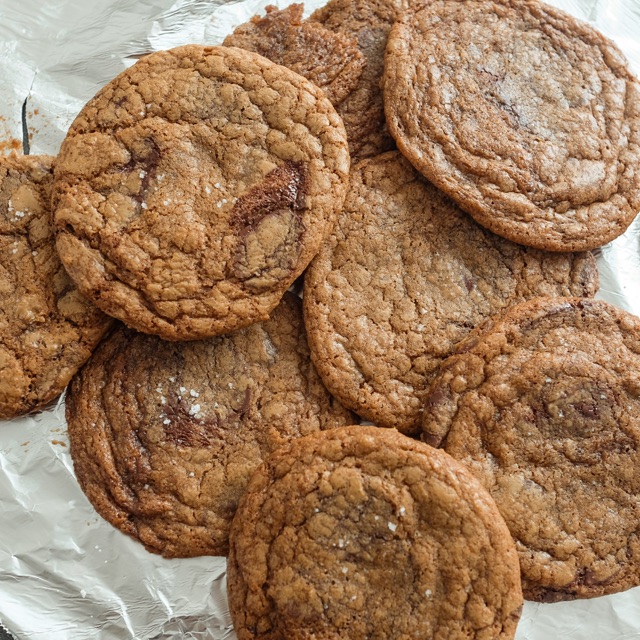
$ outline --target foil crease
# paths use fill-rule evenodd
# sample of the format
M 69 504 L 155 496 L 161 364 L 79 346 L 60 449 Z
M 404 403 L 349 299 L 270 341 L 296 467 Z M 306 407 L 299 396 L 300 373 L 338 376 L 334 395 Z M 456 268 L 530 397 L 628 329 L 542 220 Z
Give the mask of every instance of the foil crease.
M 56 405 L 36 415 L 0 423 L 0 623 L 18 637 L 39 640 L 137 639 L 158 640 L 189 638 L 201 640 L 235 639 L 226 601 L 225 559 L 208 557 L 168 561 L 149 552 L 98 517 L 76 482 L 68 448 L 63 397 Z M 284 8 L 289 2 L 198 0 L 70 0 L 44 3 L 38 0 L 0 0 L 0 155 L 13 151 L 56 154 L 66 131 L 81 107 L 99 88 L 146 53 L 189 43 L 217 44 L 237 26 L 272 3 Z M 640 637 L 640 587 L 620 594 L 590 600 L 555 604 L 526 603 L 516 640 L 548 640 L 551 636 L 569 640 L 629 640 Z M 597 252 L 601 282 L 599 296 L 640 316 L 640 218 L 625 235 Z M 617 43 L 628 58 L 636 75 L 640 75 L 640 0 L 554 0 L 550 3 L 592 24 Z M 323 0 L 305 2 L 306 14 L 324 4 Z

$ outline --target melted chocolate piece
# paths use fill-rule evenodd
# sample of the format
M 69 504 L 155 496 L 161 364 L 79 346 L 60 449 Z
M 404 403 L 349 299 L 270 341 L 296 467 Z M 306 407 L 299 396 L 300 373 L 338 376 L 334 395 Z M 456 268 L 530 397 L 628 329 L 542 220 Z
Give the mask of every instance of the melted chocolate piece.
M 249 410 L 251 399 L 251 390 L 246 388 L 244 400 L 240 408 L 236 410 L 232 409 L 230 414 L 223 418 L 216 414 L 212 417 L 199 418 L 197 413 L 191 413 L 189 408 L 180 396 L 175 395 L 168 400 L 166 412 L 168 422 L 163 427 L 167 440 L 179 446 L 186 447 L 207 447 L 216 441 L 225 439 L 224 433 L 231 426 L 237 427 Z
M 242 230 L 255 226 L 266 216 L 285 209 L 297 211 L 305 208 L 307 167 L 302 162 L 286 161 L 283 165 L 274 169 L 266 175 L 262 182 L 237 199 L 232 214 L 232 218 Z
M 306 166 L 301 162 L 288 161 L 269 173 L 262 182 L 236 201 L 232 214 L 232 221 L 238 229 L 238 241 L 230 269 L 230 275 L 243 282 L 246 288 L 258 291 L 269 290 L 285 277 L 295 268 L 301 249 L 301 238 L 304 228 L 298 212 L 306 208 Z

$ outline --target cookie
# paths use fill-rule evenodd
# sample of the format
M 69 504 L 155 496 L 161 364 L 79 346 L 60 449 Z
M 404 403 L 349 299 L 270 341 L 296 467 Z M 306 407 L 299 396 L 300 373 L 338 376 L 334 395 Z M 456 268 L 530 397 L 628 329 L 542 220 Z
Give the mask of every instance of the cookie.
M 385 106 L 389 128 L 403 154 L 428 178 L 485 227 L 513 241 L 550 251 L 582 251 L 601 246 L 623 233 L 640 209 L 640 86 L 617 47 L 589 25 L 536 0 L 437 0 L 394 26 L 389 38 L 385 64 L 384 87 Z
M 356 39 L 359 47 L 366 59 L 366 66 L 355 89 L 338 107 L 338 112 L 343 119 L 347 133 L 350 151 L 353 162 L 376 155 L 395 148 L 395 144 L 386 127 L 382 93 L 380 87 L 384 66 L 384 54 L 388 36 L 392 26 L 407 8 L 407 0 L 330 0 L 327 4 L 316 11 L 310 16 L 310 21 L 319 23 L 330 30 Z
M 195 342 L 172 343 L 122 327 L 114 331 L 71 384 L 66 407 L 72 458 L 80 485 L 100 515 L 123 532 L 139 540 L 150 551 L 168 557 L 227 554 L 229 526 L 238 501 L 252 473 L 264 456 L 293 438 L 327 428 L 351 423 L 354 417 L 327 393 L 310 361 L 298 298 L 287 293 L 269 320 L 228 335 Z
M 80 290 L 105 311 L 136 329 L 171 340 L 197 339 L 225 333 L 265 319 L 315 254 L 342 206 L 350 161 L 342 122 L 321 90 L 303 77 L 254 53 L 233 48 L 190 45 L 148 55 L 113 80 L 82 109 L 63 142 L 54 176 L 55 222 L 59 255 Z
M 45 406 L 62 392 L 71 378 L 87 359 L 109 326 L 110 320 L 79 294 L 67 275 L 57 256 L 50 221 L 50 204 L 53 158 L 46 156 L 0 157 L 0 418 L 7 419 L 23 415 Z
M 593 296 L 597 288 L 597 268 L 592 254 L 556 254 L 523 247 L 492 234 L 475 223 L 448 198 L 424 180 L 397 151 L 362 162 L 352 169 L 348 197 L 332 234 L 306 273 L 304 294 L 305 316 L 312 357 L 326 385 L 345 405 L 379 426 L 395 427 L 406 433 L 418 433 L 426 389 L 441 362 L 453 352 L 455 344 L 486 318 L 509 305 L 537 295 Z
M 303 20 L 303 4 L 293 4 L 282 10 L 272 5 L 266 6 L 266 13 L 264 17 L 255 16 L 248 22 L 238 27 L 222 42 L 226 46 L 231 46 L 253 51 L 276 63 L 287 67 L 306 78 L 322 89 L 331 103 L 335 106 L 341 103 L 355 88 L 366 64 L 365 56 L 359 51 L 356 40 L 343 34 L 330 31 L 317 23 Z
M 317 433 L 295 441 L 273 454 L 254 474 L 232 525 L 227 580 L 230 609 L 238 639 L 307 640 L 312 638 L 366 640 L 446 638 L 452 640 L 513 638 L 522 606 L 518 561 L 511 537 L 493 501 L 471 474 L 448 455 L 386 428 L 355 426 Z
M 640 319 L 602 301 L 540 298 L 511 308 L 500 317 L 491 320 L 458 347 L 456 354 L 445 362 L 429 390 L 423 424 L 424 438 L 466 464 L 491 492 L 514 537 L 519 554 L 525 598 L 547 602 L 601 596 L 640 585 L 640 428 Z

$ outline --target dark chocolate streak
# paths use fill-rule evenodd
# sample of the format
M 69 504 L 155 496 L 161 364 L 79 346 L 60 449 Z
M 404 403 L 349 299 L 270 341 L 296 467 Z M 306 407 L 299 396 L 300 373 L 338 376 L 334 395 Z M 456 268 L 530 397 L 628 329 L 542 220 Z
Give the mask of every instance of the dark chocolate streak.
M 139 204 L 144 201 L 152 178 L 155 177 L 161 156 L 160 151 L 153 140 L 147 139 L 145 143 L 148 141 L 151 145 L 146 145 L 149 153 L 139 157 L 134 156 L 130 162 L 137 170 L 146 172 L 144 176 L 141 180 L 141 186 L 138 194 L 132 196 Z
M 306 168 L 303 162 L 286 161 L 283 165 L 274 169 L 268 173 L 260 184 L 252 188 L 249 192 L 238 198 L 234 206 L 232 214 L 232 222 L 240 228 L 253 227 L 267 216 L 281 210 L 291 209 L 297 211 L 305 208 L 306 188 Z
M 622 568 L 604 580 L 599 580 L 595 578 L 594 572 L 587 568 L 582 568 L 578 573 L 576 579 L 561 589 L 547 589 L 543 590 L 539 602 L 550 603 L 575 600 L 581 596 L 577 591 L 577 587 L 581 585 L 598 586 L 605 586 L 613 582 L 622 572 Z M 627 556 L 629 554 L 627 549 Z
M 229 269 L 228 276 L 243 282 L 246 287 L 259 290 L 271 286 L 255 280 L 266 275 L 278 283 L 296 269 L 301 248 L 300 238 L 304 230 L 302 218 L 296 213 L 306 208 L 307 169 L 304 163 L 288 161 L 267 174 L 260 184 L 254 187 L 236 201 L 231 214 L 231 224 L 236 230 L 237 243 Z M 261 260 L 252 264 L 247 251 L 247 244 L 251 235 L 259 232 L 260 226 L 271 218 L 281 218 L 287 226 L 287 233 L 276 247 L 271 247 L 270 253 L 266 253 Z
M 212 417 L 200 418 L 189 414 L 189 408 L 180 396 L 175 395 L 168 399 L 165 413 L 170 423 L 163 426 L 167 441 L 181 447 L 206 447 L 224 438 L 223 434 L 231 426 L 240 423 L 249 410 L 251 402 L 251 390 L 247 387 L 243 403 L 239 409 L 231 411 L 230 415 L 224 418 L 214 414 Z

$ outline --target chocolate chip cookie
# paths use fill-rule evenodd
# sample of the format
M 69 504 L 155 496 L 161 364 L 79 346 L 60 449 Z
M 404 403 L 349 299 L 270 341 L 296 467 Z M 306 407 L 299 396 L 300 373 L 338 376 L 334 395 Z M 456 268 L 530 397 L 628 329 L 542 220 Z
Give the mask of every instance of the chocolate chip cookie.
M 358 48 L 356 40 L 346 35 L 328 30 L 318 23 L 303 20 L 303 4 L 293 4 L 281 11 L 272 5 L 266 6 L 266 15 L 262 17 L 256 16 L 248 22 L 236 28 L 234 32 L 225 39 L 223 44 L 256 52 L 274 62 L 287 67 L 308 79 L 321 88 L 334 106 L 340 104 L 355 88 L 366 64 L 365 58 Z
M 640 584 L 640 319 L 602 301 L 542 298 L 515 306 L 468 337 L 444 364 L 429 390 L 423 424 L 424 438 L 466 464 L 491 492 L 513 535 L 519 553 L 525 598 L 548 602 L 606 595 Z
M 380 87 L 384 66 L 384 54 L 388 36 L 392 26 L 407 8 L 408 0 L 331 0 L 327 4 L 312 14 L 310 21 L 318 22 L 333 31 L 355 38 L 361 51 L 366 59 L 366 66 L 355 89 L 337 109 L 344 121 L 349 142 L 350 153 L 354 162 L 395 148 L 394 142 L 387 130 L 385 119 L 382 93 Z
M 450 640 L 513 638 L 522 603 L 517 557 L 511 537 L 493 501 L 471 474 L 448 455 L 389 429 L 355 426 L 317 433 L 295 441 L 273 454 L 255 473 L 232 524 L 228 570 L 228 596 L 233 622 L 239 640 L 263 639 L 278 640 L 327 639 L 374 640 L 446 638 Z
M 50 204 L 53 158 L 46 156 L 0 157 L 0 418 L 7 419 L 28 413 L 44 406 L 60 394 L 76 371 L 82 366 L 109 326 L 111 320 L 81 296 L 68 277 L 57 256 L 50 221 Z
M 515 242 L 545 250 L 572 251 L 592 249 L 606 243 L 623 233 L 640 209 L 640 88 L 618 47 L 587 24 L 536 0 L 439 0 L 430 3 L 411 17 L 398 21 L 390 34 L 385 63 L 384 94 L 388 126 L 402 152 L 424 175 L 485 227 Z
M 85 493 L 101 516 L 127 534 L 140 540 L 148 550 L 169 557 L 226 554 L 228 531 L 238 501 L 252 473 L 264 456 L 293 438 L 323 429 L 352 423 L 354 417 L 329 395 L 310 362 L 299 299 L 287 293 L 269 320 L 228 335 L 195 342 L 171 343 L 121 327 L 112 333 L 72 383 L 67 399 L 67 421 L 76 475 Z
M 139 330 L 173 340 L 197 339 L 224 333 L 267 318 L 288 287 L 304 269 L 331 228 L 342 203 L 348 177 L 349 159 L 343 124 L 321 90 L 303 77 L 254 53 L 234 48 L 189 46 L 147 55 L 112 81 L 82 109 L 63 143 L 55 173 L 54 195 L 57 245 L 61 258 L 80 290 L 103 310 Z
M 537 295 L 562 295 L 593 296 L 597 288 L 597 269 L 592 254 L 553 254 L 516 245 L 485 230 L 460 210 L 451 200 L 424 180 L 397 151 L 358 164 L 351 172 L 349 193 L 335 229 L 306 273 L 304 295 L 305 318 L 313 359 L 328 388 L 348 407 L 379 426 L 395 427 L 406 433 L 420 432 L 420 417 L 428 384 L 442 360 L 452 354 L 455 344 L 486 318 L 509 305 Z

